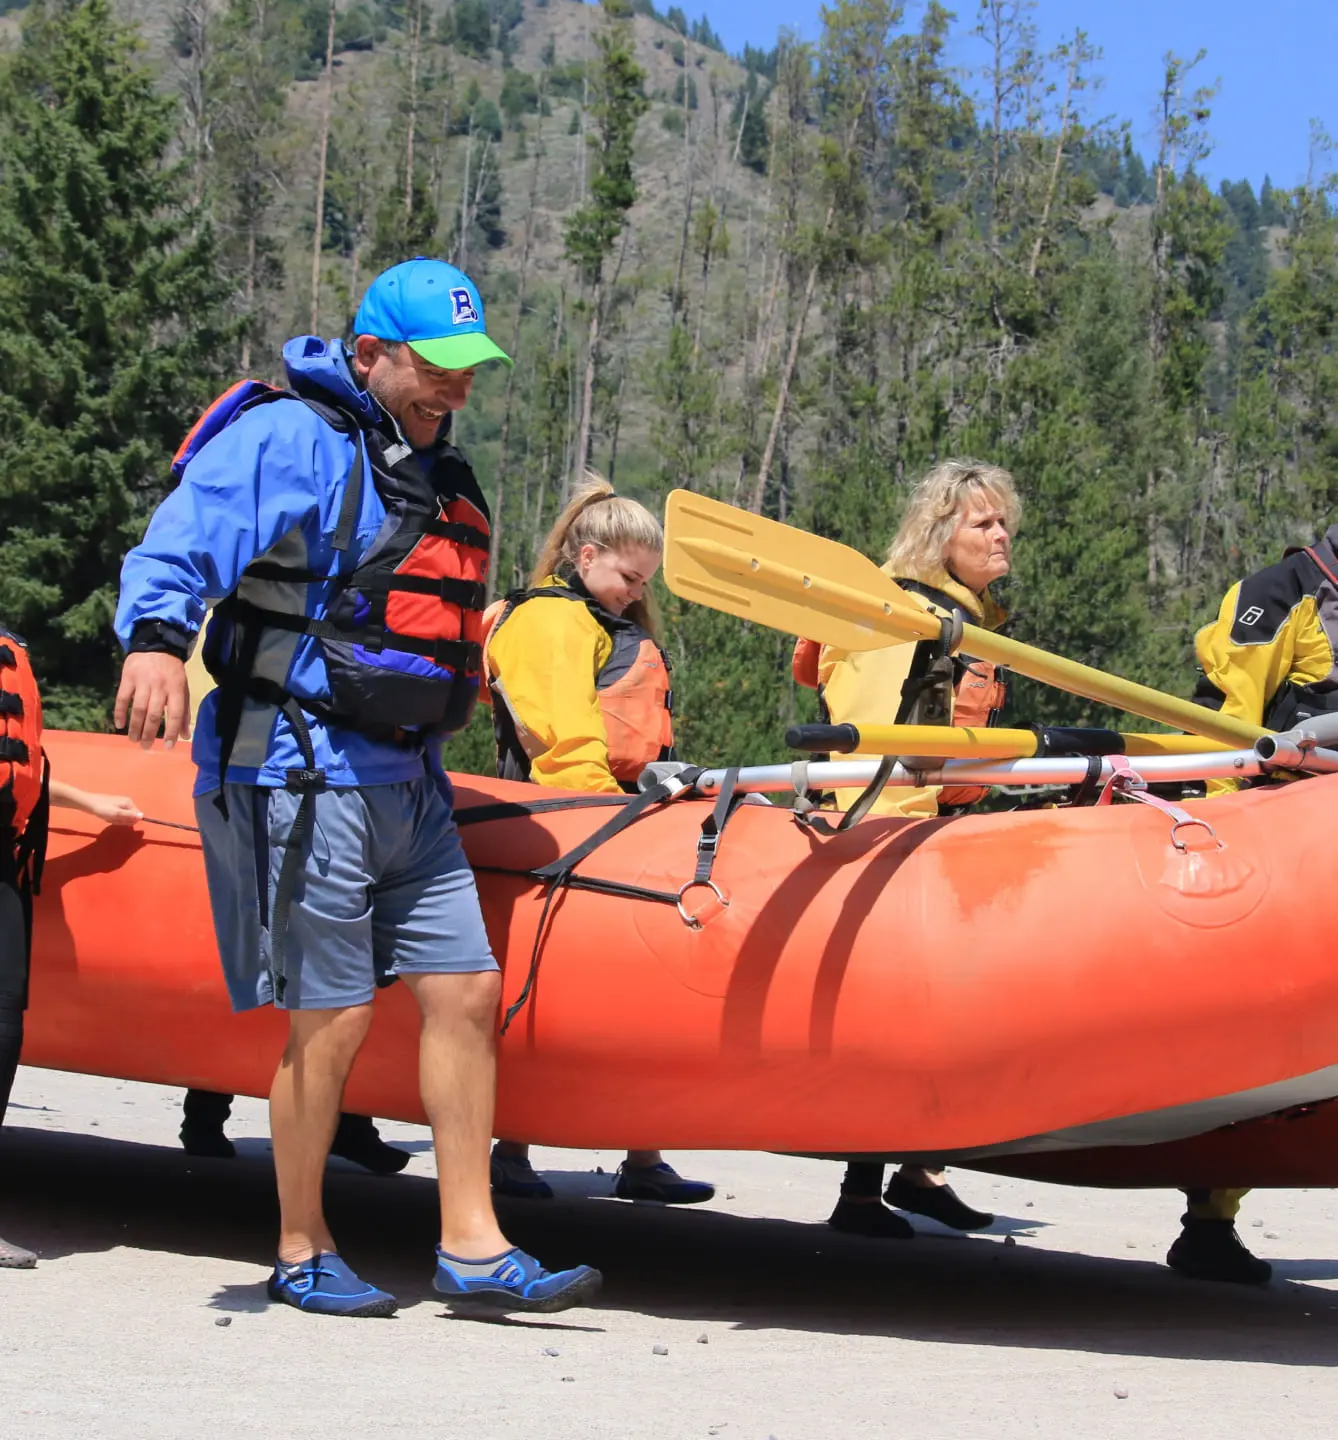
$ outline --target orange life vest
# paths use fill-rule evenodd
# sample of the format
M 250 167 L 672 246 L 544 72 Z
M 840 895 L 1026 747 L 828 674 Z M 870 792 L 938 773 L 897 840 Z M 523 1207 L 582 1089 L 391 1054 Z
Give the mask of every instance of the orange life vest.
M 595 678 L 596 693 L 606 734 L 611 774 L 624 786 L 633 786 L 647 764 L 672 757 L 673 741 L 671 666 L 668 655 L 647 631 L 627 617 L 614 615 L 591 597 L 565 585 L 546 585 L 513 593 L 489 606 L 484 616 L 484 654 L 492 636 L 521 603 L 548 598 L 583 604 L 612 639 L 611 653 Z M 483 689 L 480 697 L 492 703 L 498 752 L 498 778 L 529 779 L 531 762 L 518 738 L 515 720 L 504 703 L 498 704 L 490 691 Z M 487 663 L 483 667 L 486 688 Z
M 8 873 L 13 866 L 18 874 L 39 875 L 45 840 L 47 768 L 42 747 L 42 705 L 25 642 L 0 623 L 0 866 Z

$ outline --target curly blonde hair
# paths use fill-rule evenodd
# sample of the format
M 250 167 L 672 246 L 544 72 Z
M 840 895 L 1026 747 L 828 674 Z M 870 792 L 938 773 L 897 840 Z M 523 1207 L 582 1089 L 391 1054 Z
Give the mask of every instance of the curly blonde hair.
M 544 542 L 530 578 L 531 587 L 540 585 L 554 575 L 567 579 L 579 574 L 579 555 L 586 543 L 612 552 L 639 545 L 661 556 L 664 548 L 663 529 L 658 519 L 641 503 L 617 494 L 607 480 L 593 471 L 586 471 L 581 485 L 557 519 Z M 658 639 L 660 634 L 659 619 L 652 593 L 647 589 L 642 599 L 627 607 L 626 616 Z
M 893 576 L 939 586 L 950 577 L 945 564 L 945 552 L 968 501 L 979 494 L 994 502 L 1002 512 L 1010 534 L 1015 532 L 1022 511 L 1012 474 L 1000 467 L 969 459 L 949 459 L 936 464 L 913 489 L 899 528 L 889 548 L 886 563 Z

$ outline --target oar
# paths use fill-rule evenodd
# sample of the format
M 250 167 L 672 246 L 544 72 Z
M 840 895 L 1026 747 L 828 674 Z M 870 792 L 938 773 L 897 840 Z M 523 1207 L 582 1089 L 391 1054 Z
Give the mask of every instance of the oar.
M 857 652 L 941 635 L 941 624 L 860 551 L 685 490 L 676 490 L 667 498 L 665 582 L 676 595 L 771 628 Z M 953 647 L 1084 698 L 1230 745 L 1250 744 L 1267 730 L 968 624 Z
M 786 744 L 792 748 L 813 752 L 846 753 L 983 760 L 1065 756 L 1141 756 L 1202 754 L 1207 750 L 1231 748 L 1195 735 L 1123 733 L 1101 729 L 1046 727 L 1031 729 L 982 729 L 942 726 L 890 725 L 856 725 L 845 723 L 836 725 L 808 724 L 791 727 L 786 733 Z

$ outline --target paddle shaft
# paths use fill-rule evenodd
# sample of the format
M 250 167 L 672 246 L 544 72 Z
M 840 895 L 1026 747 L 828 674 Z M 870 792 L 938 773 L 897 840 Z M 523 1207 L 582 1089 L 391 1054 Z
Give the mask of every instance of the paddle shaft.
M 845 725 L 800 725 L 787 732 L 786 741 L 794 749 L 823 752 L 975 759 L 1030 758 L 1039 754 L 1144 756 L 1197 754 L 1216 748 L 1216 744 L 1201 737 L 1181 734 L 1170 735 L 1073 729 L 978 729 L 961 727 L 914 725 Z
M 1233 746 L 1248 745 L 1270 731 L 1195 704 L 969 624 L 961 626 L 961 637 L 953 650 L 1005 666 L 1022 675 L 1125 712 Z M 941 633 L 940 619 L 912 602 L 880 599 L 837 581 L 712 540 L 693 537 L 679 542 L 692 556 L 710 567 L 738 577 L 759 591 L 778 591 L 799 604 L 812 599 L 868 632 L 869 648 L 878 648 L 881 637 L 902 641 L 937 638 Z

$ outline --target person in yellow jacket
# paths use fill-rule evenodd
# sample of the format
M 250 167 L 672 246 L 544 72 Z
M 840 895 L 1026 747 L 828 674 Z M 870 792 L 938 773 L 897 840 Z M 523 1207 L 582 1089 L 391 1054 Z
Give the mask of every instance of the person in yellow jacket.
M 968 459 L 949 459 L 935 466 L 915 488 L 883 569 L 932 613 L 997 629 L 1007 617 L 989 593 L 989 585 L 1010 572 L 1012 539 L 1022 509 L 1011 474 L 1003 469 Z M 795 676 L 802 683 L 816 683 L 832 723 L 937 723 L 981 727 L 997 722 L 1007 697 L 1006 676 L 985 661 L 947 658 L 940 643 L 920 642 L 855 653 L 800 641 L 795 654 Z M 884 1168 L 881 1162 L 850 1162 L 829 1225 L 840 1231 L 878 1238 L 912 1238 L 914 1229 L 882 1202 L 966 1231 L 989 1228 L 995 1216 L 969 1208 L 955 1193 L 942 1170 L 904 1164 L 892 1177 L 880 1199 Z M 984 787 L 884 788 L 871 812 L 921 819 L 976 802 L 988 792 Z M 851 807 L 860 792 L 839 791 L 838 807 Z
M 648 763 L 673 758 L 670 662 L 659 642 L 649 586 L 663 556 L 663 532 L 657 519 L 637 502 L 616 495 L 608 482 L 590 474 L 549 533 L 528 587 L 493 610 L 484 650 L 484 672 L 493 708 L 499 776 L 564 789 L 598 792 L 635 791 L 637 777 Z M 714 1186 L 680 1177 L 657 1150 L 630 1151 L 619 1169 L 614 1192 L 619 1198 L 688 1205 L 712 1199 Z M 553 1189 L 532 1169 L 526 1144 L 499 1139 L 491 1155 L 493 1192 L 526 1199 L 551 1199 Z
M 1281 561 L 1257 571 L 1232 586 L 1222 600 L 1216 619 L 1198 632 L 1194 645 L 1201 672 L 1194 699 L 1229 716 L 1280 731 L 1338 709 L 1338 524 L 1313 545 L 1287 551 Z M 1271 1278 L 1271 1265 L 1248 1250 L 1234 1226 L 1245 1189 L 1187 1190 L 1181 1232 L 1166 1256 L 1170 1267 L 1193 1278 L 1262 1285 Z M 1233 792 L 1239 781 L 1209 781 L 1208 795 Z

